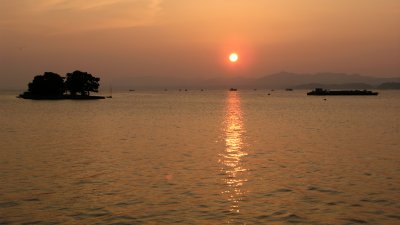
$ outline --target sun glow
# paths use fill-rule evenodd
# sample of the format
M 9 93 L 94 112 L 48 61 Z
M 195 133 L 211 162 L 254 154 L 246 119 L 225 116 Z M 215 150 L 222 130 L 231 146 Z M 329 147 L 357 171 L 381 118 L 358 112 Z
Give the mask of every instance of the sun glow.
M 233 63 L 237 62 L 239 58 L 239 57 L 237 53 L 231 53 L 229 56 L 229 61 Z

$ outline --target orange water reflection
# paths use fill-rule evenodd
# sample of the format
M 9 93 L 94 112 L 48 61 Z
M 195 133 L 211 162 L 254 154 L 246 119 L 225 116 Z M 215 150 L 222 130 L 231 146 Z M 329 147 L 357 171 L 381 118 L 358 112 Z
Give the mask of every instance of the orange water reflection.
M 243 138 L 245 131 L 241 107 L 240 96 L 238 92 L 229 92 L 227 97 L 226 104 L 224 127 L 225 151 L 220 156 L 220 162 L 223 166 L 221 171 L 225 174 L 224 181 L 226 188 L 221 192 L 231 202 L 230 211 L 236 212 L 240 212 L 240 203 L 247 191 L 243 189 L 244 182 L 247 182 L 246 173 L 247 169 L 243 166 L 242 158 L 248 154 L 243 148 L 244 143 Z

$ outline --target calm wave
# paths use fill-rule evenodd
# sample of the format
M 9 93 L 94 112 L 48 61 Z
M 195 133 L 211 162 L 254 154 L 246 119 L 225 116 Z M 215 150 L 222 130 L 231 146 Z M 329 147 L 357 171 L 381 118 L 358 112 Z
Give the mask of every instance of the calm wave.
M 311 97 L 305 95 L 305 91 L 241 91 L 235 92 L 190 90 L 186 92 L 171 91 L 143 91 L 115 93 L 112 99 L 97 101 L 30 101 L 15 98 L 16 93 L 4 93 L 0 95 L 0 224 L 283 224 L 288 223 L 311 224 L 400 224 L 400 91 L 385 91 L 376 96 Z

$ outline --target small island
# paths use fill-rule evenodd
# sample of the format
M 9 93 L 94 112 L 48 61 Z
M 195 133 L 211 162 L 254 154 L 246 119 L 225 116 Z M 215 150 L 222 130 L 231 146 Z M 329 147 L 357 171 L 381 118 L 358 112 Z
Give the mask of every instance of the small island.
M 105 96 L 91 96 L 89 92 L 98 92 L 100 78 L 95 77 L 88 73 L 79 71 L 75 71 L 67 74 L 66 77 L 61 77 L 59 74 L 51 72 L 46 72 L 42 75 L 38 75 L 34 77 L 33 81 L 28 84 L 28 91 L 23 93 L 18 96 L 19 98 L 37 100 L 59 100 L 63 99 L 84 100 L 88 100 L 105 99 Z
M 307 93 L 307 95 L 325 96 L 326 95 L 376 95 L 374 96 L 378 95 L 378 92 L 374 92 L 366 90 L 329 90 L 320 88 L 316 88 L 316 89 L 312 91 Z

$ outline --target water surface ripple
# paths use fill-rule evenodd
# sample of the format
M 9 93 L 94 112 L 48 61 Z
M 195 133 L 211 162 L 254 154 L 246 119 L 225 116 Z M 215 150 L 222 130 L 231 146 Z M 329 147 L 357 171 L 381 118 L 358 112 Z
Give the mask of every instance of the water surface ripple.
M 143 91 L 114 93 L 113 98 L 100 101 L 34 101 L 15 99 L 16 93 L 0 93 L 0 224 L 292 224 L 400 224 L 400 218 L 400 100 L 400 91 L 382 91 L 379 96 L 335 96 L 326 98 L 306 96 L 304 91 L 276 91 L 269 95 L 267 91 L 245 91 L 191 90 L 184 92 L 170 91 Z

